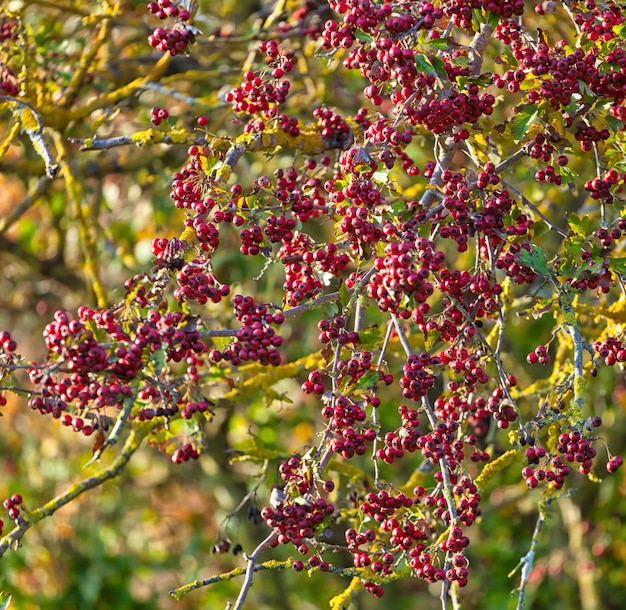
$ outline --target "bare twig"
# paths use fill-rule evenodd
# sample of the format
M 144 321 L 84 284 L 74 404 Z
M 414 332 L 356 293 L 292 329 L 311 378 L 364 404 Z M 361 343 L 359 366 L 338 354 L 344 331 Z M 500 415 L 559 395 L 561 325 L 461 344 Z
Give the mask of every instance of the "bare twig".
M 521 569 L 520 587 L 517 589 L 518 595 L 516 610 L 523 610 L 525 602 L 526 588 L 528 584 L 541 534 L 546 518 L 546 513 L 552 500 L 547 498 L 544 506 L 540 507 L 540 510 L 532 537 L 529 551 L 521 559 L 519 563 L 509 575 L 510 578 L 518 569 Z
M 87 478 L 73 485 L 66 491 L 41 507 L 30 512 L 26 513 L 20 524 L 5 536 L 0 539 L 0 558 L 9 549 L 17 545 L 25 533 L 34 525 L 43 519 L 52 515 L 58 510 L 85 492 L 98 486 L 119 475 L 133 454 L 140 446 L 148 430 L 132 429 L 120 453 L 110 466 L 102 470 L 95 475 Z
M 548 225 L 548 227 L 558 233 L 562 238 L 567 238 L 567 234 L 557 226 L 538 209 L 536 205 L 529 200 L 516 188 L 505 181 L 501 180 L 502 185 L 507 189 L 527 207 L 531 209 L 536 214 Z
M 247 565 L 245 573 L 244 582 L 240 590 L 239 595 L 232 610 L 241 610 L 245 601 L 250 588 L 252 587 L 256 563 L 261 554 L 277 539 L 277 532 L 272 531 L 256 548 L 251 555 L 246 555 Z
M 20 219 L 23 214 L 31 208 L 44 193 L 51 182 L 49 177 L 46 175 L 40 177 L 37 183 L 33 189 L 27 193 L 23 200 L 12 208 L 8 214 L 0 219 L 0 236 L 4 234 L 12 225 Z

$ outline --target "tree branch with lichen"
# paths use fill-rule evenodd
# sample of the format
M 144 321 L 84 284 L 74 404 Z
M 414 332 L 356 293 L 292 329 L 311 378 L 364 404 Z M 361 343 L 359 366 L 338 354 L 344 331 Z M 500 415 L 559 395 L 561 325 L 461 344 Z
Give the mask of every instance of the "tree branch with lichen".
M 19 524 L 10 532 L 0 539 L 0 558 L 8 550 L 18 547 L 21 539 L 28 530 L 40 521 L 52 515 L 61 508 L 84 493 L 101 485 L 107 481 L 117 477 L 123 470 L 134 453 L 140 446 L 150 429 L 134 428 L 130 433 L 120 452 L 111 465 L 73 485 L 68 490 L 51 500 L 41 507 L 31 511 L 24 511 Z

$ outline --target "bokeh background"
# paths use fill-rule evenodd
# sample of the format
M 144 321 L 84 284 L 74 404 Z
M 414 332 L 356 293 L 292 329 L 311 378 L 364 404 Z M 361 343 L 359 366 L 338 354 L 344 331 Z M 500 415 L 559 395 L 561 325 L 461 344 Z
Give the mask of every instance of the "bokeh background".
M 250 518 L 250 511 L 265 505 L 271 486 L 278 481 L 277 462 L 270 463 L 261 482 L 261 464 L 231 461 L 232 451 L 246 446 L 253 431 L 267 447 L 286 456 L 316 443 L 320 419 L 318 402 L 299 393 L 300 379 L 289 379 L 276 388 L 294 402 L 258 395 L 218 416 L 208 431 L 209 449 L 198 461 L 176 466 L 152 447 L 141 447 L 120 477 L 82 496 L 27 532 L 21 547 L 0 558 L 0 590 L 11 594 L 15 610 L 153 610 L 223 608 L 237 596 L 240 578 L 201 589 L 176 602 L 168 593 L 172 588 L 246 564 L 241 555 L 231 552 L 237 543 L 247 552 L 268 534 L 266 527 Z M 24 355 L 37 361 L 45 357 L 41 331 L 56 309 L 95 303 L 84 274 L 78 210 L 71 208 L 60 180 L 40 185 L 44 165 L 22 136 L 0 163 L 0 328 L 11 329 Z M 94 250 L 109 303 L 121 299 L 123 280 L 150 267 L 152 238 L 179 235 L 183 218 L 168 199 L 171 176 L 186 160 L 185 147 L 150 146 L 85 153 L 71 152 L 88 225 L 97 237 Z M 623 470 L 599 484 L 574 474 L 572 495 L 551 505 L 528 588 L 528 607 L 537 610 L 622 609 L 626 593 L 626 483 Z M 64 127 L 64 137 L 111 136 L 148 128 L 152 105 L 168 107 L 172 125 L 192 126 L 198 114 L 210 114 L 212 129 L 224 133 L 241 131 L 219 96 L 237 82 L 250 54 L 250 39 L 273 8 L 272 3 L 226 0 L 217 3 L 201 1 L 197 24 L 204 34 L 189 57 L 177 57 L 157 86 L 121 100 L 115 107 Z M 0 499 L 20 492 L 26 509 L 38 507 L 94 470 L 85 466 L 91 456 L 91 441 L 28 409 L 24 398 L 7 393 L 8 404 L 0 409 Z M 470 530 L 471 579 L 462 596 L 464 609 L 515 609 L 519 573 L 509 576 L 529 547 L 541 491 L 529 491 L 519 476 L 520 466 L 505 471 L 490 483 L 480 522 Z M 40 49 L 32 67 L 49 86 L 64 86 L 94 31 L 88 16 L 105 9 L 106 2 L 3 1 L 3 8 L 21 12 Z M 158 59 L 145 41 L 155 23 L 146 16 L 145 3 L 125 1 L 92 76 L 92 86 L 79 94 L 90 97 L 128 83 Z M 252 610 L 306 610 L 325 607 L 327 599 L 349 584 L 334 574 L 259 573 L 246 606 Z M 335 69 L 304 40 L 300 82 L 292 104 L 304 111 L 323 102 L 349 114 L 364 87 L 357 74 Z M 616 455 L 626 450 L 626 387 L 621 370 L 602 368 L 588 388 L 588 408 L 604 418 L 603 438 Z M 439 590 L 414 579 L 388 584 L 382 601 L 362 592 L 350 608 L 440 608 Z M 229 284 L 274 300 L 281 281 L 269 272 L 256 282 L 261 263 L 238 255 L 234 232 L 231 248 L 215 265 L 229 270 Z M 508 337 L 512 359 L 522 364 L 539 337 L 549 337 L 552 320 L 534 320 L 521 313 L 511 321 Z M 288 354 L 293 358 L 318 350 L 314 328 L 321 313 L 311 312 L 286 329 Z M 249 187 L 254 177 L 294 163 L 293 155 L 242 159 L 234 179 Z M 561 220 L 566 211 L 581 211 L 582 194 L 547 191 L 545 213 Z M 433 144 L 418 140 L 410 151 L 419 166 L 426 161 Z M 535 371 L 519 363 L 514 370 L 521 384 L 530 383 Z M 397 481 L 409 476 L 417 461 L 395 464 Z M 572 162 L 581 175 L 594 171 L 587 159 L 577 157 Z M 528 183 L 523 163 L 509 178 L 514 184 Z M 391 395 L 380 410 L 384 426 L 386 406 L 392 414 L 397 404 Z M 213 548 L 228 538 L 232 549 L 220 554 Z M 240 501 L 260 482 L 258 491 L 237 511 Z M 0 135 L 10 121 L 5 110 L 0 113 Z M 550 23 L 556 37 L 563 26 L 555 16 Z M 288 549 L 269 552 L 268 557 L 287 558 Z M 337 565 L 349 565 L 348 557 L 336 556 Z M 332 231 L 331 225 L 319 227 L 321 236 Z

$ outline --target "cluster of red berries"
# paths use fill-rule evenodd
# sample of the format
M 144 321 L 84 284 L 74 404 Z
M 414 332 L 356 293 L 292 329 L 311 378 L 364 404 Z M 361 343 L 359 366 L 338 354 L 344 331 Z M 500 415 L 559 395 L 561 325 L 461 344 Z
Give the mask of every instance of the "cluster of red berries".
M 236 340 L 221 350 L 214 350 L 210 352 L 210 357 L 213 362 L 228 361 L 237 366 L 244 362 L 257 361 L 262 365 L 278 366 L 282 359 L 276 348 L 282 344 L 283 339 L 276 332 L 272 325 L 279 325 L 283 323 L 285 318 L 282 312 L 270 313 L 267 304 L 256 304 L 252 296 L 245 296 L 238 294 L 233 299 L 235 317 L 241 322 L 241 326 L 236 332 Z
M 176 280 L 179 286 L 174 292 L 174 297 L 180 301 L 187 300 L 194 301 L 202 305 L 208 302 L 217 303 L 230 294 L 230 287 L 226 284 L 221 284 L 217 279 L 214 274 L 209 271 L 209 261 L 199 259 L 195 259 L 189 263 L 185 264 L 176 275 Z
M 342 116 L 336 112 L 326 107 L 320 107 L 313 110 L 313 117 L 317 119 L 320 125 L 320 134 L 324 142 L 328 147 L 333 148 L 339 147 L 344 148 L 343 144 L 347 142 L 352 136 L 352 131 L 348 124 Z M 361 115 L 361 122 L 363 122 L 363 115 Z
M 541 160 L 546 163 L 550 161 L 556 149 L 555 148 L 552 141 L 546 138 L 546 136 L 542 133 L 537 133 L 530 141 L 524 144 L 524 148 L 529 156 L 533 159 Z
M 566 280 L 575 290 L 582 292 L 586 290 L 597 290 L 601 293 L 605 294 L 609 292 L 611 287 L 615 285 L 616 280 L 610 268 L 610 253 L 606 251 L 602 262 L 595 260 L 591 252 L 583 250 L 580 257 L 583 264 L 580 268 L 584 271 L 578 279 L 570 278 Z
M 616 472 L 623 464 L 623 458 L 620 456 L 614 456 L 609 459 L 606 467 L 608 472 L 612 474 Z
M 368 389 L 373 390 L 378 386 L 379 382 L 389 386 L 393 381 L 393 376 L 376 367 L 372 361 L 372 352 L 368 351 L 355 351 L 352 352 L 352 357 L 348 359 L 338 359 L 336 369 L 338 382 L 351 385 L 359 381 L 362 377 L 366 375 L 369 383 Z M 340 334 L 336 341 L 340 344 L 352 343 L 356 346 L 359 342 L 358 333 L 354 331 L 345 334 Z M 370 398 L 368 394 L 363 395 L 370 406 L 377 407 L 381 402 L 377 399 Z M 341 336 L 346 336 L 346 343 L 339 340 Z M 377 375 L 371 373 L 375 371 Z
M 336 340 L 339 345 L 344 345 L 351 343 L 355 345 L 359 343 L 359 336 L 357 332 L 345 330 L 346 320 L 344 316 L 336 316 L 332 319 L 323 319 L 319 321 L 317 327 L 320 332 L 319 339 L 320 343 L 326 344 Z M 364 362 L 362 358 L 360 365 L 362 366 Z M 342 365 L 342 373 L 344 367 Z
M 454 24 L 465 29 L 472 30 L 472 20 L 473 10 L 483 10 L 489 13 L 500 15 L 505 19 L 509 19 L 514 16 L 521 16 L 524 11 L 524 4 L 523 0 L 492 0 L 485 2 L 480 2 L 476 0 L 447 0 L 442 3 L 444 14 L 450 18 Z
M 320 180 L 313 178 L 291 166 L 285 169 L 280 168 L 274 172 L 276 180 L 275 198 L 284 206 L 290 206 L 291 212 L 296 219 L 302 223 L 318 216 L 322 211 L 326 211 L 326 203 Z M 270 182 L 269 177 L 262 177 L 264 184 L 269 186 Z
M 189 162 L 178 172 L 174 173 L 171 188 L 170 197 L 177 208 L 192 210 L 199 216 L 204 216 L 213 206 L 215 202 L 210 197 L 204 197 L 209 178 L 207 172 L 209 161 L 208 152 L 206 148 L 193 145 L 188 148 Z
M 254 224 L 249 226 L 249 228 L 245 228 L 240 231 L 239 236 L 241 243 L 240 248 L 240 252 L 245 255 L 256 256 L 261 252 L 263 240 L 263 231 L 259 225 Z
M 367 450 L 367 443 L 373 442 L 376 437 L 376 430 L 362 427 L 367 418 L 366 413 L 362 405 L 345 395 L 338 395 L 333 397 L 332 403 L 322 408 L 322 415 L 325 419 L 329 419 L 329 428 L 335 433 L 335 437 L 331 444 L 332 451 L 336 454 L 348 459 L 356 455 L 364 455 Z
M 572 469 L 568 464 L 577 464 L 579 472 L 584 475 L 589 475 L 597 454 L 596 450 L 591 444 L 596 438 L 583 434 L 580 429 L 574 428 L 567 432 L 560 433 L 557 441 L 556 450 L 560 455 L 550 455 L 543 446 L 532 444 L 524 452 L 530 466 L 522 468 L 522 475 L 531 490 L 544 481 L 552 485 L 556 490 L 563 487 L 565 478 L 571 473 Z M 622 459 L 619 455 L 609 458 L 606 467 L 608 472 L 613 473 L 622 465 Z M 603 420 L 598 416 L 593 416 L 584 423 L 586 429 L 592 430 L 601 426 Z
M 333 201 L 338 203 L 343 202 L 351 203 L 355 206 L 362 206 L 371 209 L 386 202 L 375 182 L 365 177 L 358 176 L 353 178 L 342 190 L 340 196 L 337 191 L 333 193 Z M 351 216 L 350 210 L 346 210 L 346 215 Z M 339 214 L 343 215 L 343 213 L 337 210 Z
M 181 7 L 176 3 L 171 0 L 158 0 L 149 2 L 147 6 L 148 11 L 159 19 L 164 20 L 169 18 L 180 19 L 184 21 L 189 20 L 191 15 L 187 9 Z
M 501 249 L 495 262 L 496 269 L 500 269 L 505 271 L 506 276 L 511 278 L 515 284 L 521 285 L 525 283 L 531 285 L 535 283 L 537 277 L 535 272 L 529 267 L 520 262 L 518 255 L 522 249 L 526 250 L 530 252 L 530 242 L 516 243 L 507 242 L 506 246 Z
M 452 421 L 446 423 L 440 422 L 434 430 L 420 436 L 417 442 L 417 447 L 421 452 L 424 458 L 433 464 L 437 464 L 442 460 L 446 460 L 447 466 L 451 471 L 455 471 L 457 467 L 465 457 L 463 452 L 464 442 L 456 437 L 456 433 L 459 427 L 458 422 Z
M 620 239 L 624 233 L 623 229 L 626 225 L 626 218 L 620 218 L 616 226 L 611 229 L 602 227 L 595 232 L 595 235 L 598 239 L 602 247 L 606 249 L 612 248 L 614 246 L 614 242 Z
M 261 509 L 261 516 L 270 528 L 274 529 L 277 534 L 277 544 L 292 544 L 304 554 L 308 553 L 308 547 L 305 543 L 306 539 L 314 538 L 323 524 L 328 522 L 335 510 L 334 505 L 323 498 L 314 499 L 298 502 L 294 502 L 286 499 L 275 508 L 268 506 Z
M 195 402 L 188 402 L 180 411 L 182 419 L 190 419 L 197 413 L 201 413 L 210 412 L 211 408 L 211 404 L 206 399 L 202 399 Z
M 318 248 L 313 252 L 308 251 L 303 254 L 303 262 L 307 264 L 313 264 L 323 273 L 329 273 L 337 278 L 345 269 L 351 261 L 349 254 L 340 250 L 335 243 L 330 242 Z
M 313 244 L 312 239 L 304 233 L 300 233 L 291 241 L 283 245 L 277 255 L 284 261 L 285 279 L 283 284 L 284 292 L 283 300 L 285 305 L 289 307 L 297 306 L 305 300 L 316 295 L 322 288 L 322 282 L 316 275 L 313 265 L 315 256 L 311 251 Z
M 412 453 L 418 449 L 418 441 L 421 435 L 419 428 L 420 423 L 418 411 L 414 409 L 410 409 L 405 405 L 400 405 L 398 411 L 401 417 L 401 426 L 396 432 L 387 432 L 384 437 L 385 446 L 378 449 L 375 455 L 376 459 L 383 461 L 388 464 L 392 464 L 396 459 L 400 459 L 404 457 L 405 453 Z
M 598 129 L 592 125 L 580 121 L 576 123 L 574 137 L 579 143 L 581 150 L 585 152 L 590 152 L 593 148 L 595 143 L 607 140 L 610 136 L 610 131 L 607 129 Z
M 438 271 L 443 265 L 445 258 L 443 252 L 434 250 L 432 242 L 424 238 L 419 238 L 414 245 L 409 242 L 405 241 L 399 243 L 394 241 L 387 244 L 384 251 L 384 256 L 376 257 L 374 264 L 377 272 L 373 274 L 367 287 L 367 295 L 376 300 L 380 310 L 398 313 L 400 307 L 409 307 L 413 304 L 418 305 L 426 302 L 429 297 L 433 294 L 434 286 L 429 280 L 431 271 Z M 416 263 L 420 264 L 419 268 Z
M 426 100 L 414 108 L 409 106 L 406 110 L 407 121 L 412 125 L 422 125 L 432 133 L 437 134 L 447 133 L 454 127 L 468 123 L 475 124 L 482 115 L 492 115 L 495 98 L 491 93 L 478 94 L 478 85 L 470 84 L 466 92 L 450 92 L 446 98 Z
M 606 203 L 612 203 L 614 200 L 614 193 L 618 193 L 622 191 L 624 183 L 626 180 L 626 174 L 621 173 L 614 169 L 610 169 L 605 172 L 603 177 L 593 179 L 585 182 L 584 187 L 589 193 L 592 199 L 600 200 Z
M 3 15 L 0 19 L 0 43 L 4 43 L 7 41 L 14 41 L 18 39 L 19 35 L 19 28 L 17 22 Z
M 427 352 L 422 352 L 420 355 L 412 354 L 408 357 L 406 362 L 403 366 L 403 374 L 400 380 L 400 386 L 402 389 L 402 394 L 404 398 L 417 401 L 427 394 L 429 390 L 433 387 L 436 381 L 436 375 L 431 372 L 432 369 L 436 370 L 442 362 L 438 356 L 433 356 Z
M 384 234 L 378 223 L 371 218 L 370 212 L 366 207 L 347 205 L 349 206 L 339 206 L 336 210 L 337 215 L 341 218 L 337 225 L 336 229 L 337 235 L 341 238 L 347 238 L 350 242 L 351 249 L 356 252 L 363 252 L 365 248 L 382 239 Z
M 500 19 L 494 31 L 494 37 L 505 45 L 510 46 L 515 42 L 515 47 L 518 48 L 521 43 L 521 25 L 517 19 L 506 19 Z
M 626 362 L 626 348 L 621 340 L 614 337 L 608 337 L 601 341 L 596 341 L 593 346 L 594 350 L 607 366 L 611 366 L 619 362 Z
M 20 84 L 18 79 L 10 68 L 2 63 L 0 66 L 0 94 L 15 97 L 19 95 L 20 91 Z
M 562 454 L 566 461 L 570 463 L 578 463 L 580 473 L 585 475 L 590 473 L 593 461 L 597 453 L 594 447 L 591 445 L 592 439 L 583 434 L 575 428 L 568 433 L 565 432 L 559 435 L 557 444 L 556 451 Z M 601 425 L 599 418 L 591 424 L 596 428 L 595 424 Z
M 160 125 L 162 121 L 169 119 L 169 111 L 165 108 L 157 107 L 153 107 L 151 111 L 151 124 L 156 127 Z
M 296 222 L 293 218 L 282 215 L 278 216 L 274 215 L 270 215 L 266 221 L 263 231 L 269 238 L 272 243 L 283 242 L 291 242 L 294 236 L 294 230 L 296 227 Z
M 495 388 L 484 406 L 485 410 L 495 420 L 497 425 L 500 429 L 504 429 L 508 428 L 510 423 L 514 422 L 519 417 L 513 405 L 506 399 L 505 392 L 500 388 Z M 482 406 L 482 400 L 478 399 L 476 403 Z
M 79 372 L 96 372 L 105 370 L 109 364 L 107 351 L 99 345 L 92 332 L 86 328 L 83 320 L 71 319 L 67 312 L 59 310 L 54 313 L 54 320 L 45 327 L 43 334 L 46 345 L 51 353 L 62 359 L 69 370 Z
M 543 345 L 538 345 L 534 351 L 529 353 L 526 359 L 529 364 L 538 364 L 546 365 L 551 362 L 551 358 L 548 352 L 548 348 Z
M 259 50 L 266 54 L 266 62 L 268 68 L 258 75 L 250 70 L 245 73 L 240 86 L 233 88 L 225 94 L 225 102 L 232 104 L 234 112 L 251 115 L 259 113 L 266 119 L 275 119 L 279 117 L 278 107 L 285 102 L 290 90 L 290 82 L 283 77 L 294 69 L 291 55 L 280 48 L 276 40 L 262 41 L 259 45 Z M 256 122 L 256 132 L 265 130 L 265 124 Z M 286 128 L 289 121 L 283 120 Z
M 173 451 L 170 458 L 173 463 L 177 464 L 181 464 L 193 459 L 193 460 L 198 459 L 201 453 L 198 448 L 191 443 L 187 442 L 182 444 Z
M 11 496 L 3 501 L 3 507 L 7 512 L 10 519 L 13 520 L 16 526 L 20 525 L 22 519 L 20 511 L 20 507 L 22 504 L 23 500 L 21 495 L 16 493 Z M 0 536 L 2 535 L 4 523 L 0 518 Z
M 17 348 L 17 343 L 9 331 L 0 331 L 0 349 L 4 352 L 5 356 L 14 352 Z
M 157 27 L 148 37 L 148 43 L 161 52 L 174 56 L 184 52 L 188 49 L 189 45 L 195 42 L 196 30 L 187 23 L 191 18 L 190 12 L 185 8 L 180 8 L 178 4 L 169 0 L 150 1 L 147 6 L 149 12 L 162 20 L 169 19 L 176 19 L 175 23 L 167 28 L 161 27 Z
M 500 307 L 498 299 L 502 291 L 502 287 L 490 273 L 480 272 L 472 274 L 465 270 L 461 272 L 444 269 L 439 275 L 437 284 L 439 289 L 446 295 L 444 305 L 448 314 L 454 318 L 458 318 L 463 315 L 454 303 L 460 303 L 473 319 L 479 319 L 497 313 Z
M 522 476 L 527 485 L 530 489 L 534 489 L 542 482 L 549 484 L 555 489 L 562 489 L 566 478 L 571 472 L 571 467 L 563 462 L 562 458 L 558 456 L 552 456 L 544 467 L 538 466 L 535 468 L 527 466 L 522 469 Z
M 606 41 L 612 40 L 615 36 L 614 28 L 624 22 L 624 14 L 616 7 L 607 7 L 603 9 L 597 7 L 595 2 L 585 2 L 590 12 L 577 12 L 574 17 L 575 22 L 591 41 L 601 40 Z

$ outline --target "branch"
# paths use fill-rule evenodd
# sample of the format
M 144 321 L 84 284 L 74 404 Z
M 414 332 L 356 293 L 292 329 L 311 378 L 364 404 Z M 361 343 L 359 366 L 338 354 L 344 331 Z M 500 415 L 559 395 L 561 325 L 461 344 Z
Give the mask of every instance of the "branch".
M 572 303 L 572 295 L 567 293 L 561 293 L 558 298 L 559 304 L 564 317 L 564 325 L 571 337 L 574 345 L 573 370 L 573 388 L 574 396 L 571 402 L 570 413 L 570 419 L 574 422 L 578 422 L 582 420 L 582 412 L 584 405 L 584 394 L 585 384 L 583 358 L 585 348 Z
M 107 138 L 69 138 L 70 143 L 80 145 L 80 151 L 106 150 L 118 147 L 132 145 L 140 147 L 142 143 L 137 134 L 129 134 L 131 135 L 118 136 Z M 204 146 L 208 144 L 207 139 L 203 136 L 193 135 L 189 134 L 188 137 L 181 138 L 176 135 L 172 136 L 163 132 L 153 131 L 154 137 L 150 139 L 150 143 L 166 144 L 170 145 L 181 144 L 195 144 L 199 146 Z
M 0 557 L 12 547 L 18 547 L 21 539 L 24 535 L 33 525 L 47 517 L 51 516 L 58 510 L 85 492 L 98 486 L 120 474 L 133 454 L 141 444 L 148 431 L 133 429 L 125 443 L 119 455 L 108 468 L 103 469 L 95 475 L 71 486 L 68 490 L 34 511 L 27 513 L 17 526 L 8 534 L 0 539 Z
M 248 564 L 245 573 L 244 582 L 241 588 L 233 610 L 240 610 L 242 609 L 249 590 L 253 583 L 253 576 L 255 569 L 256 561 L 261 554 L 276 540 L 278 536 L 276 532 L 272 531 L 257 547 L 252 554 L 246 557 Z
M 533 567 L 535 555 L 546 518 L 546 512 L 552 500 L 548 498 L 545 502 L 545 506 L 540 508 L 540 510 L 532 537 L 529 551 L 521 559 L 519 563 L 509 575 L 510 578 L 517 570 L 521 568 L 521 574 L 520 585 L 518 589 L 518 601 L 516 606 L 516 610 L 522 610 L 525 603 L 525 594 L 531 572 Z
M 60 167 L 53 157 L 48 144 L 43 134 L 45 126 L 40 113 L 35 107 L 26 101 L 9 96 L 0 95 L 0 100 L 6 101 L 10 104 L 12 112 L 17 122 L 21 124 L 21 131 L 28 136 L 34 149 L 44 162 L 46 170 L 46 174 L 49 179 L 53 179 L 57 174 Z
M 86 465 L 86 467 L 99 460 L 106 449 L 111 446 L 117 443 L 130 414 L 134 401 L 132 397 L 125 399 L 123 408 L 117 418 L 114 426 L 109 436 L 95 452 L 92 457 Z
M 14 206 L 12 210 L 5 216 L 0 219 L 0 236 L 4 235 L 7 230 L 16 222 L 17 222 L 26 211 L 37 202 L 37 201 L 45 192 L 51 181 L 49 177 L 46 175 L 40 177 L 37 183 L 33 189 L 29 191 L 21 202 Z
M 548 226 L 551 229 L 558 233 L 563 238 L 567 239 L 568 235 L 561 229 L 557 226 L 538 209 L 536 205 L 526 198 L 521 192 L 511 185 L 501 179 L 502 185 L 521 201 L 525 206 L 529 208 L 543 220 Z

